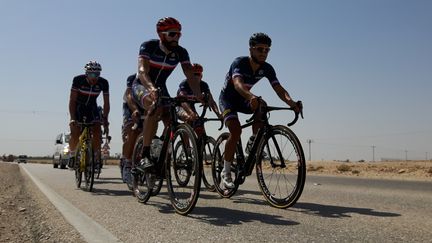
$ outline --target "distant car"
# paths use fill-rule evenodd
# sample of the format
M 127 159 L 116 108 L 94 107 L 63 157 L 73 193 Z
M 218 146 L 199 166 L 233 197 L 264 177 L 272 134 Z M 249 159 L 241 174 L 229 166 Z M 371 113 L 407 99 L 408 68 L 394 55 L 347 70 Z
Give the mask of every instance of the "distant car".
M 68 163 L 70 154 L 69 147 L 69 145 L 70 133 L 61 133 L 57 135 L 55 142 L 55 147 L 53 157 L 53 167 L 58 169 L 59 165 L 61 169 L 65 169 Z
M 27 163 L 27 157 L 28 159 L 27 155 L 19 155 L 17 161 L 19 163 Z

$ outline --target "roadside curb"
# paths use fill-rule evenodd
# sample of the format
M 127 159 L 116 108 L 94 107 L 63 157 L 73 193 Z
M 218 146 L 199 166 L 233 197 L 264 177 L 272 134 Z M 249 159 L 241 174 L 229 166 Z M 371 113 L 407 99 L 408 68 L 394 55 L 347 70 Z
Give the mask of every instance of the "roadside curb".
M 96 222 L 73 205 L 50 188 L 44 184 L 38 179 L 31 174 L 23 165 L 19 165 L 20 169 L 25 172 L 25 173 L 48 199 L 57 209 L 63 216 L 82 236 L 87 242 L 122 242 L 115 237 L 112 233 Z

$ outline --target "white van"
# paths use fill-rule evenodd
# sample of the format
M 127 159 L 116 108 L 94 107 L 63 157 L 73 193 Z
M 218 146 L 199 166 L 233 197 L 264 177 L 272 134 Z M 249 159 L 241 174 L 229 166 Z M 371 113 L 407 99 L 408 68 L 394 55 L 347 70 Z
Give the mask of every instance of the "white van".
M 53 158 L 53 168 L 58 168 L 59 164 L 61 169 L 65 169 L 68 163 L 70 154 L 69 151 L 69 145 L 70 133 L 61 133 L 56 137 L 55 144 L 55 148 Z

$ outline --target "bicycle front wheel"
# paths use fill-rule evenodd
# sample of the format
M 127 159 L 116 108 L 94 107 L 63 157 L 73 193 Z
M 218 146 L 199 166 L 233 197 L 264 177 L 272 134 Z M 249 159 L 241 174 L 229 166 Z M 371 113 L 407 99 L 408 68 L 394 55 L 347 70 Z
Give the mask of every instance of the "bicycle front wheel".
M 85 150 L 83 150 L 81 146 L 78 146 L 76 153 L 75 161 L 74 162 L 75 178 L 76 187 L 79 188 L 81 187 L 82 180 L 82 176 L 83 172 L 81 168 L 81 163 L 85 163 L 85 162 L 81 160 L 85 160 L 86 155 L 85 154 Z
M 91 142 L 87 142 L 86 148 L 85 171 L 84 169 L 85 189 L 86 191 L 90 191 L 91 192 L 93 188 L 95 172 L 95 167 L 94 156 Z
M 201 177 L 201 163 L 196 142 L 196 136 L 191 127 L 187 124 L 181 124 L 176 127 L 173 138 L 168 146 L 172 146 L 167 150 L 166 161 L 166 175 L 168 191 L 171 202 L 176 212 L 182 215 L 186 215 L 193 210 L 199 197 Z M 176 149 L 172 148 L 175 144 Z
M 292 130 L 282 125 L 273 126 L 273 128 L 265 134 L 258 149 L 256 168 L 258 182 L 263 195 L 272 206 L 279 208 L 286 208 L 294 205 L 301 195 L 305 183 L 306 175 L 306 164 L 302 147 L 300 142 Z

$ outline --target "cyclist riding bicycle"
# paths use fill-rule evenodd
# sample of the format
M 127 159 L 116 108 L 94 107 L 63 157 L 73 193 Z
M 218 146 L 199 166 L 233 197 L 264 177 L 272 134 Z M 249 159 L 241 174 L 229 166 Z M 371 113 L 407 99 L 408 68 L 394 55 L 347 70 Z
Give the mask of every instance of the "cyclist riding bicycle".
M 73 167 L 75 163 L 75 154 L 77 145 L 79 141 L 80 129 L 79 122 L 84 122 L 83 118 L 86 117 L 85 123 L 94 123 L 91 129 L 93 136 L 92 145 L 95 152 L 95 158 L 100 158 L 99 154 L 101 145 L 101 123 L 104 127 L 104 132 L 108 134 L 108 117 L 110 109 L 109 96 L 109 84 L 107 80 L 100 76 L 102 69 L 100 64 L 95 61 L 90 61 L 84 66 L 85 74 L 74 77 L 70 95 L 69 105 L 71 138 L 70 137 L 69 146 L 71 152 L 70 166 Z M 103 95 L 103 99 L 104 103 L 103 108 L 103 119 L 99 114 L 97 106 L 97 98 L 102 91 Z
M 133 129 L 134 124 L 138 124 L 140 120 L 140 115 L 143 114 L 143 111 L 135 101 L 132 96 L 132 84 L 137 77 L 137 73 L 131 75 L 127 78 L 126 89 L 123 98 L 123 113 L 122 136 L 123 143 L 122 150 L 122 159 L 121 163 L 122 177 L 123 182 L 130 184 L 131 182 L 131 175 L 130 173 L 132 164 L 131 163 L 132 156 L 135 143 L 136 139 L 141 131 L 139 128 Z
M 132 86 L 132 90 L 134 98 L 137 102 L 146 112 L 146 116 L 143 125 L 144 134 L 143 147 L 143 158 L 136 168 L 141 171 L 154 166 L 150 158 L 150 146 L 152 139 L 156 133 L 159 120 L 162 118 L 167 123 L 168 110 L 160 107 L 154 113 L 152 110 L 157 99 L 157 88 L 161 88 L 163 96 L 170 96 L 166 85 L 166 81 L 179 62 L 181 64 L 183 71 L 194 94 L 200 97 L 199 80 L 193 74 L 192 67 L 187 50 L 179 45 L 178 42 L 181 35 L 181 24 L 174 18 L 170 17 L 166 17 L 159 20 L 156 26 L 159 40 L 155 39 L 144 42 L 140 48 L 138 62 L 138 79 L 135 80 Z
M 225 123 L 229 130 L 230 134 L 225 146 L 224 163 L 224 168 L 221 174 L 221 178 L 226 188 L 234 188 L 234 184 L 231 175 L 231 164 L 233 160 L 237 142 L 239 141 L 241 134 L 241 126 L 238 117 L 237 112 L 248 114 L 252 114 L 257 109 L 259 105 L 258 97 L 253 94 L 250 90 L 263 77 L 267 78 L 278 97 L 297 112 L 300 112 L 300 107 L 296 107 L 296 103 L 282 86 L 278 80 L 274 69 L 266 60 L 271 47 L 271 40 L 269 36 L 263 33 L 254 33 L 249 40 L 249 49 L 250 55 L 236 58 L 231 65 L 226 77 L 225 82 L 219 97 L 219 104 Z M 255 135 L 262 124 L 255 122 L 252 127 L 253 133 L 252 137 L 249 139 L 248 144 L 252 143 Z
M 196 119 L 198 118 L 198 114 L 196 112 L 195 106 L 188 103 L 183 103 L 181 108 L 179 106 L 178 112 L 179 118 L 184 121 L 189 122 L 194 129 L 198 137 L 202 135 L 204 131 L 204 124 L 200 124 Z M 215 113 L 220 118 L 220 113 L 218 107 L 211 94 L 210 89 L 207 83 L 202 80 L 203 74 L 203 67 L 197 63 L 192 64 L 194 76 L 198 77 L 200 81 L 200 88 L 201 92 L 207 95 L 208 99 L 209 106 Z M 187 96 L 194 96 L 194 95 L 186 79 L 180 83 L 179 88 L 176 95 Z

